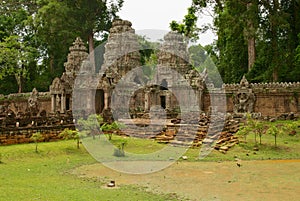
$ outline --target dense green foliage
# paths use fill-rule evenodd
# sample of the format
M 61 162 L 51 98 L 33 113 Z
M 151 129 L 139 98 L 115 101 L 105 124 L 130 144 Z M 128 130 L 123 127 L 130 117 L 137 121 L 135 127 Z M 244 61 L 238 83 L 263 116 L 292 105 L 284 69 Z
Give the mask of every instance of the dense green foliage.
M 300 41 L 298 36 L 300 32 L 300 3 L 296 0 L 289 0 L 285 1 L 273 0 L 268 1 L 263 0 L 194 0 L 191 6 L 188 10 L 188 14 L 184 18 L 183 23 L 177 23 L 173 21 L 170 25 L 171 28 L 178 31 L 186 36 L 194 38 L 194 34 L 198 32 L 194 22 L 197 21 L 196 15 L 211 7 L 214 11 L 214 25 L 218 38 L 215 44 L 213 56 L 218 55 L 216 62 L 220 73 L 225 83 L 238 83 L 245 73 L 249 81 L 256 82 L 285 81 L 299 81 L 300 75 L 299 49 Z M 193 23 L 187 23 L 188 18 Z M 190 30 L 190 32 L 184 31 L 185 30 Z

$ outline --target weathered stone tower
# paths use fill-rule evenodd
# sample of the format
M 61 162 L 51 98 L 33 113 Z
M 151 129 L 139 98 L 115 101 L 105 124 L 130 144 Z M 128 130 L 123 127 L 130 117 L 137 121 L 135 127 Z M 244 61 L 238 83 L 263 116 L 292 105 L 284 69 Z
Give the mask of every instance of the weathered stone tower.
M 83 42 L 80 38 L 76 38 L 76 39 L 72 46 L 69 48 L 70 52 L 68 55 L 67 61 L 64 65 L 65 67 L 65 71 L 61 77 L 62 78 L 55 78 L 52 83 L 50 87 L 51 101 L 51 112 L 54 113 L 58 112 L 63 113 L 71 109 L 72 105 L 72 93 L 75 79 L 79 71 L 83 61 L 87 59 L 88 55 L 87 50 Z

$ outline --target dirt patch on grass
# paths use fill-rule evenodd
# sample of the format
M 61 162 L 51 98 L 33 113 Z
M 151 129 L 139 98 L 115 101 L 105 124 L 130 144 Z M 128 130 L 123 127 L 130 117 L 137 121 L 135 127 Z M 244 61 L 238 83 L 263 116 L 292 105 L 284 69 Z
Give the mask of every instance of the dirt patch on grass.
M 214 162 L 179 162 L 161 171 L 155 173 L 143 175 L 132 175 L 116 172 L 100 164 L 83 166 L 74 170 L 73 173 L 82 177 L 96 177 L 105 181 L 114 180 L 118 186 L 131 184 L 141 186 L 153 192 L 166 193 L 174 193 L 192 200 L 220 200 L 225 201 L 240 200 L 247 201 L 266 200 L 279 201 L 286 200 L 293 201 L 300 200 L 300 160 L 275 160 L 273 161 L 241 161 L 241 167 L 237 166 L 236 162 L 224 162 L 220 163 Z

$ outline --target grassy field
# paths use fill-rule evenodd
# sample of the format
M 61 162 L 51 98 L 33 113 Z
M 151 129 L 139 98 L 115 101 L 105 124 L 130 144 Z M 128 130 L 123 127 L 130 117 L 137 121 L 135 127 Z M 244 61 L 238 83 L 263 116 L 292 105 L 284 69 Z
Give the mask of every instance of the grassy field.
M 60 141 L 62 142 L 43 143 L 39 144 L 39 153 L 35 153 L 35 145 L 31 144 L 7 146 L 0 147 L 1 158 L 0 171 L 0 200 L 6 201 L 13 200 L 73 200 L 71 201 L 93 200 L 178 200 L 172 195 L 164 195 L 147 192 L 142 188 L 128 185 L 113 189 L 107 189 L 103 187 L 110 181 L 97 178 L 80 178 L 69 173 L 74 168 L 84 165 L 92 164 L 96 162 L 83 148 L 77 149 L 74 141 Z
M 83 171 L 78 174 L 74 174 L 74 170 L 83 167 L 90 167 L 97 163 L 87 152 L 82 145 L 80 149 L 76 149 L 76 142 L 71 140 L 65 141 L 46 143 L 40 143 L 38 146 L 39 152 L 35 154 L 35 144 L 30 144 L 7 146 L 0 146 L 0 200 L 6 201 L 11 200 L 107 200 L 180 200 L 184 199 L 169 191 L 158 192 L 146 190 L 140 183 L 133 185 L 122 184 L 112 190 L 105 187 L 112 177 L 100 176 L 91 176 L 85 177 Z M 283 159 L 300 159 L 300 133 L 298 129 L 297 135 L 291 136 L 286 133 L 279 136 L 277 147 L 274 146 L 274 137 L 270 135 L 264 135 L 262 138 L 262 144 L 257 145 L 258 151 L 252 150 L 255 146 L 253 134 L 249 135 L 246 142 L 242 142 L 231 149 L 225 155 L 215 150 L 203 160 L 198 160 L 200 148 L 189 149 L 185 154 L 190 165 L 186 164 L 183 166 L 197 166 L 202 161 L 222 162 L 223 161 L 234 161 L 236 158 L 249 161 L 258 160 Z M 139 154 L 152 153 L 165 147 L 166 145 L 157 143 L 152 140 L 146 140 L 113 136 L 112 142 L 117 145 L 125 141 L 126 142 L 125 151 Z M 178 183 L 185 182 L 184 177 L 183 180 L 178 180 Z M 203 171 L 198 174 L 203 176 Z M 173 173 L 168 173 L 170 177 Z M 161 194 L 166 192 L 170 194 Z M 232 167 L 230 163 L 228 167 Z M 298 166 L 296 162 L 295 167 Z M 243 176 L 247 179 L 246 175 Z M 139 180 L 136 176 L 135 179 Z

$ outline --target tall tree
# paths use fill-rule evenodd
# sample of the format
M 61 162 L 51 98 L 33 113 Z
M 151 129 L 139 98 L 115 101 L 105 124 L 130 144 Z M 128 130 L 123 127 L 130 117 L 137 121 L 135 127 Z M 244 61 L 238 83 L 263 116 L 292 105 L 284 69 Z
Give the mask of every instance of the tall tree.
M 11 82 L 11 79 L 8 79 L 8 77 L 14 76 L 17 82 L 18 86 L 18 92 L 20 92 L 24 89 L 27 90 L 27 87 L 25 85 L 25 81 L 30 78 L 33 74 L 37 73 L 36 69 L 37 65 L 37 61 L 39 57 L 37 53 L 37 44 L 35 39 L 33 27 L 31 23 L 31 16 L 34 15 L 36 9 L 36 5 L 34 0 L 26 1 L 22 1 L 9 0 L 0 2 L 0 40 L 1 44 L 0 57 L 1 62 L 0 63 L 1 68 L 0 71 L 2 80 L 5 79 L 5 81 Z M 14 90 L 3 90 L 6 92 L 14 92 Z M 32 69 L 32 72 L 29 72 L 29 69 Z M 12 87 L 15 84 L 10 83 Z
M 214 27 L 218 35 L 217 48 L 219 61 L 217 62 L 219 70 L 225 82 L 238 82 L 245 73 L 249 80 L 258 82 L 275 81 L 299 81 L 300 77 L 297 62 L 296 49 L 299 44 L 299 39 L 297 36 L 300 32 L 299 26 L 300 12 L 298 0 L 288 0 L 284 1 L 276 0 L 193 0 L 192 7 L 194 12 L 187 15 L 200 13 L 209 6 L 214 8 Z M 179 24 L 173 23 L 174 27 L 185 35 L 186 23 Z
M 245 33 L 244 32 L 247 41 L 248 47 L 248 70 L 249 72 L 255 63 L 256 59 L 256 35 L 258 28 L 258 20 L 259 22 L 258 15 L 259 17 L 258 8 L 258 0 L 249 0 L 245 2 L 247 9 L 245 15 L 246 20 Z
M 29 72 L 28 70 L 30 65 L 36 65 L 37 49 L 26 44 L 26 43 L 22 42 L 20 37 L 12 35 L 8 37 L 2 42 L 0 42 L 0 79 L 7 76 L 11 75 L 15 76 L 18 86 L 18 93 L 21 93 L 23 88 L 23 83 L 28 77 Z
M 37 35 L 41 42 L 40 48 L 44 51 L 43 60 L 46 66 L 49 66 L 49 72 L 51 76 L 51 79 L 62 74 L 65 60 L 68 53 L 68 48 L 72 43 L 76 37 L 80 35 L 78 30 L 73 27 L 76 22 L 74 18 L 70 17 L 71 13 L 71 10 L 68 6 L 65 1 L 51 0 L 47 0 L 41 2 L 37 15 L 34 20 L 35 27 L 37 31 Z
M 235 83 L 239 82 L 242 77 L 248 70 L 248 47 L 244 36 L 245 30 L 245 24 L 246 22 L 244 18 L 241 14 L 246 12 L 247 6 L 235 0 L 226 0 L 223 5 L 222 9 L 218 9 L 217 15 L 215 19 L 215 24 L 217 31 L 218 37 L 217 46 L 219 50 L 220 58 L 218 67 L 224 82 L 229 83 Z

